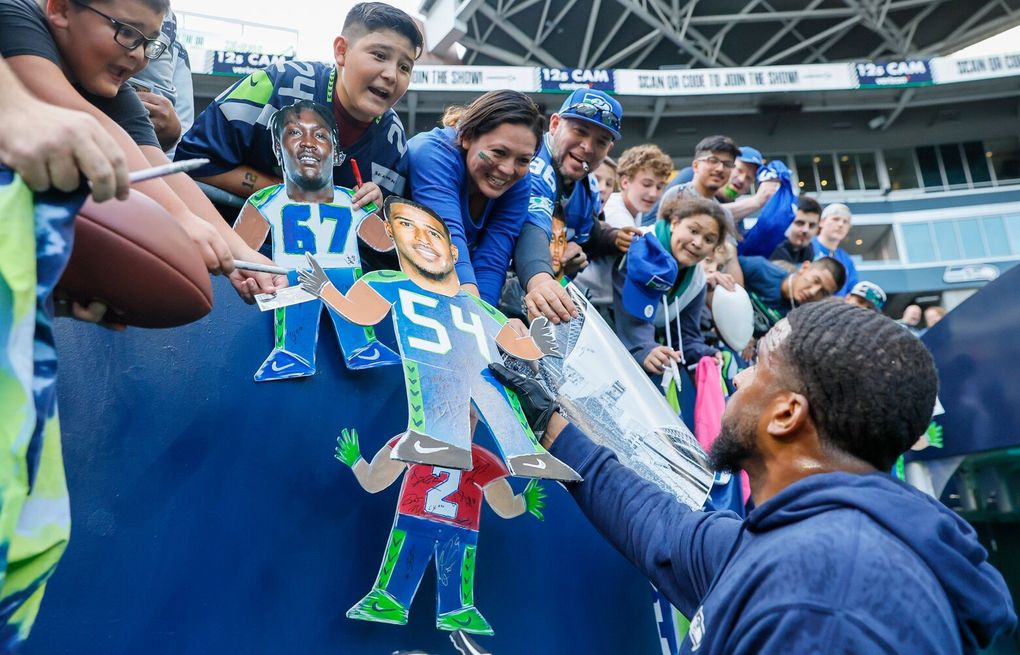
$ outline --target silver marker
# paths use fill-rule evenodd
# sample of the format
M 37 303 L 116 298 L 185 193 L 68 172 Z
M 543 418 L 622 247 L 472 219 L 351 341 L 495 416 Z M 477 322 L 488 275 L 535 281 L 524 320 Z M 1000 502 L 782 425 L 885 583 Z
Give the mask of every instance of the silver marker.
M 241 260 L 234 259 L 233 262 L 235 268 L 242 270 L 247 270 L 257 272 L 262 272 L 274 274 L 286 275 L 288 273 L 287 269 L 279 267 Z
M 192 170 L 210 162 L 205 158 L 195 158 L 197 159 L 184 160 L 154 167 L 131 172 L 128 179 L 131 184 L 156 178 Z

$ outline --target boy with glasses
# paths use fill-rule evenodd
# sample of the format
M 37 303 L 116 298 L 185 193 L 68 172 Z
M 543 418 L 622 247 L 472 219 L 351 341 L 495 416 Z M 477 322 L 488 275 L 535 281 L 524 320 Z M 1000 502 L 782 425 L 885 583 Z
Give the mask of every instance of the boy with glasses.
M 50 0 L 43 9 L 32 0 L 0 0 L 0 51 L 19 80 L 35 97 L 58 106 L 83 111 L 95 117 L 123 150 L 130 171 L 168 163 L 146 111 L 127 80 L 164 52 L 169 44 L 159 29 L 169 8 L 168 0 Z M 236 291 L 248 302 L 256 292 L 273 292 L 284 279 L 263 273 L 243 273 L 233 268 L 233 259 L 269 262 L 234 234 L 191 179 L 182 173 L 132 185 L 165 208 L 191 239 L 212 274 L 229 274 Z M 55 164 L 69 169 L 73 162 Z

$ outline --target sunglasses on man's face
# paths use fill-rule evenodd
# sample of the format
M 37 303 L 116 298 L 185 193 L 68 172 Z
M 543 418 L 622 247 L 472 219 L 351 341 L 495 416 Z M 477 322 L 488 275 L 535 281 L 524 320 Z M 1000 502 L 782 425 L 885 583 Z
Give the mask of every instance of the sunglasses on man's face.
M 590 119 L 592 119 L 611 130 L 618 132 L 620 131 L 620 120 L 612 111 L 605 109 L 601 109 L 589 103 L 578 103 L 569 107 L 561 113 L 572 113 Z
M 169 45 L 162 35 L 155 38 L 149 38 L 136 28 L 112 17 L 79 0 L 71 0 L 72 3 L 81 8 L 88 9 L 109 21 L 115 29 L 114 40 L 130 52 L 144 44 L 143 55 L 150 60 L 154 60 L 163 54 Z

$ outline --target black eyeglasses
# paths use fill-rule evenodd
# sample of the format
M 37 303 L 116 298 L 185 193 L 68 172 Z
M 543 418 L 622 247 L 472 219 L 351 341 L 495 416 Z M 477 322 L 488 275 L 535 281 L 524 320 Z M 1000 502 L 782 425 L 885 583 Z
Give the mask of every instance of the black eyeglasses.
M 589 103 L 579 103 L 570 106 L 560 114 L 566 114 L 573 113 L 589 119 L 595 120 L 604 126 L 614 131 L 619 132 L 621 127 L 620 120 L 612 111 L 605 109 L 600 109 L 594 105 Z
M 154 60 L 160 57 L 166 50 L 169 44 L 164 39 L 162 35 L 154 39 L 148 38 L 138 29 L 114 18 L 79 0 L 71 0 L 71 2 L 79 7 L 87 9 L 99 15 L 109 21 L 115 28 L 114 40 L 128 51 L 132 51 L 144 44 L 143 55 L 150 60 Z
M 712 155 L 705 156 L 696 158 L 696 161 L 704 161 L 712 166 L 722 165 L 726 170 L 731 170 L 736 167 L 736 162 L 732 160 L 724 160 Z

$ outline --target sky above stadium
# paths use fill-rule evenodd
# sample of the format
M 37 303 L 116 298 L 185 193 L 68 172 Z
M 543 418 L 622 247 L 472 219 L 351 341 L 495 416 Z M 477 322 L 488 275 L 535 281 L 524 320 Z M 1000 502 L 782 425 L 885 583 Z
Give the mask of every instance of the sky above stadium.
M 327 4 L 319 0 L 218 0 L 214 3 L 204 0 L 173 0 L 172 6 L 175 10 L 233 20 L 242 20 L 296 30 L 298 34 L 297 59 L 328 61 L 332 59 L 332 43 L 339 30 L 346 12 L 359 0 L 335 0 Z M 953 54 L 960 56 L 975 56 L 1016 51 L 1020 36 L 1020 27 L 1015 27 Z M 389 3 L 417 16 L 421 0 L 388 0 Z M 323 11 L 324 4 L 330 7 L 328 12 Z

